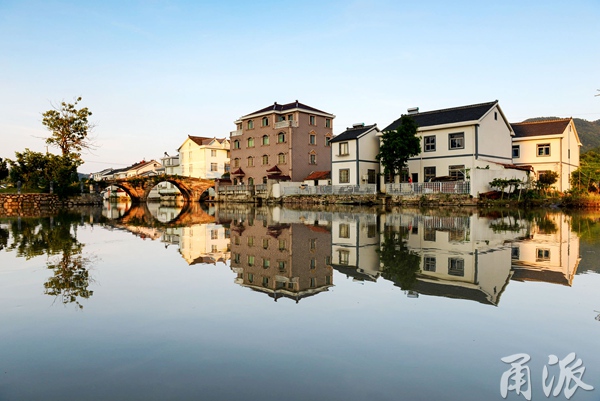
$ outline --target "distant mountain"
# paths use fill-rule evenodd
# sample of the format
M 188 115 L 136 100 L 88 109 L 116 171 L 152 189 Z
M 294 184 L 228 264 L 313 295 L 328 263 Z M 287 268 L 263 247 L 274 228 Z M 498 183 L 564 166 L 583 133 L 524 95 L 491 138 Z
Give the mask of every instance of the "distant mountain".
M 580 139 L 583 145 L 581 149 L 582 153 L 596 148 L 600 148 L 600 120 L 592 121 L 588 121 L 583 119 L 575 118 L 573 119 Z M 558 119 L 560 117 L 537 117 L 525 120 L 524 122 L 531 122 Z

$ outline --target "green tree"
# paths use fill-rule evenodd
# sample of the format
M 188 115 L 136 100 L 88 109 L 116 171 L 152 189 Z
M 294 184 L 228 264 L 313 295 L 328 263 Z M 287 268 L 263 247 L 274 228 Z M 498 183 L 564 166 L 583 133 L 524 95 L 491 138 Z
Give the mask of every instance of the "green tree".
M 558 173 L 557 173 L 553 171 L 548 171 L 541 175 L 540 175 L 536 183 L 537 188 L 545 193 L 553 184 L 557 182 L 558 178 Z
M 406 166 L 408 159 L 419 154 L 421 150 L 420 138 L 416 135 L 418 126 L 412 117 L 407 115 L 403 115 L 400 120 L 400 124 L 396 130 L 384 131 L 382 136 L 382 140 L 377 158 L 381 163 L 384 169 L 384 174 L 393 176 L 399 175 Z
M 573 172 L 572 173 L 570 178 L 572 187 L 583 191 L 594 192 L 599 192 L 600 184 L 600 149 L 594 149 L 580 155 L 580 167 Z
M 7 161 L 0 158 L 0 181 L 1 181 L 7 178 L 9 174 L 8 165 L 7 166 Z
M 81 150 L 90 150 L 95 148 L 93 141 L 88 137 L 94 125 L 90 123 L 88 119 L 92 114 L 87 107 L 77 109 L 78 102 L 83 98 L 78 97 L 73 104 L 64 102 L 61 103 L 60 108 L 56 107 L 43 113 L 43 118 L 42 123 L 51 133 L 51 137 L 45 140 L 47 144 L 56 147 L 60 149 L 63 157 L 69 156 L 75 159 L 79 159 Z
M 27 148 L 24 153 L 15 152 L 15 160 L 8 160 L 11 166 L 10 171 L 10 181 L 15 184 L 20 180 L 24 189 L 49 191 L 50 181 L 54 182 L 54 190 L 60 196 L 66 196 L 76 192 L 78 179 L 77 168 L 81 163 L 81 159 L 74 159 L 68 156 L 61 156 L 31 151 Z

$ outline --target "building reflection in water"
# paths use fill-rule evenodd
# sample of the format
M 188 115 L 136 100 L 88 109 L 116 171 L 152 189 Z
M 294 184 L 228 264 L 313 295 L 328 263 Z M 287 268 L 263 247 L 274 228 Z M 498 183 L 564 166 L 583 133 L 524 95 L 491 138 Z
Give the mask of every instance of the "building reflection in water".
M 333 285 L 331 261 L 331 235 L 329 221 L 310 220 L 303 223 L 299 219 L 289 223 L 278 208 L 270 209 L 262 208 L 258 210 L 252 208 L 245 213 L 241 211 L 233 211 L 231 218 L 231 268 L 237 275 L 235 282 L 240 285 L 270 295 L 275 301 L 283 297 L 292 299 L 298 302 L 302 299 L 325 291 Z
M 545 213 L 539 216 L 535 216 L 534 221 L 526 238 L 519 241 L 515 241 L 512 245 L 511 253 L 513 274 L 513 280 L 526 281 L 541 281 L 571 286 L 580 261 L 580 247 L 578 235 L 572 231 L 572 217 L 559 213 Z

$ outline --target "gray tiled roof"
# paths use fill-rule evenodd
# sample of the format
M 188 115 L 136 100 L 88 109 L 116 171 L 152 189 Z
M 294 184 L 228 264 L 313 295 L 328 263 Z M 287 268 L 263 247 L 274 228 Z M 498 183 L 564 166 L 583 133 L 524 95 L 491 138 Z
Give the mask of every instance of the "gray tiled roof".
M 465 121 L 475 121 L 481 118 L 493 107 L 499 102 L 497 100 L 492 102 L 470 105 L 452 108 L 431 111 L 412 114 L 410 115 L 415 121 L 419 127 L 423 127 L 462 122 Z M 385 131 L 396 130 L 400 124 L 400 117 L 382 130 Z
M 265 113 L 265 112 L 274 111 L 282 112 L 296 108 L 303 109 L 308 111 L 319 112 L 317 113 L 331 114 L 321 110 L 311 107 L 297 101 L 285 104 L 278 104 L 276 101 L 274 104 L 256 111 L 245 116 L 244 117 L 256 114 Z
M 356 139 L 374 127 L 376 127 L 376 124 L 372 124 L 374 125 L 361 126 L 349 128 L 345 131 L 337 136 L 330 141 L 333 142 L 337 142 Z
M 516 137 L 526 137 L 552 135 L 559 135 L 563 133 L 567 127 L 571 119 L 567 117 L 567 119 L 550 120 L 533 122 L 515 123 L 510 123 L 513 129 Z

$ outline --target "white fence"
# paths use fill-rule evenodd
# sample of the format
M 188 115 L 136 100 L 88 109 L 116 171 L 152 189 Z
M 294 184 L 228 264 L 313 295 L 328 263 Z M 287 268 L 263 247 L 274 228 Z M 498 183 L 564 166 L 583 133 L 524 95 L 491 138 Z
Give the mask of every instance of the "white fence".
M 376 194 L 377 189 L 375 184 L 367 184 L 369 185 L 356 186 L 352 185 L 318 186 L 301 185 L 297 187 L 282 187 L 281 192 L 282 196 L 299 195 L 369 195 Z
M 451 181 L 449 182 L 436 182 L 414 183 L 394 183 L 386 184 L 386 193 L 389 195 L 417 195 L 438 193 L 457 194 L 470 194 L 470 181 Z

